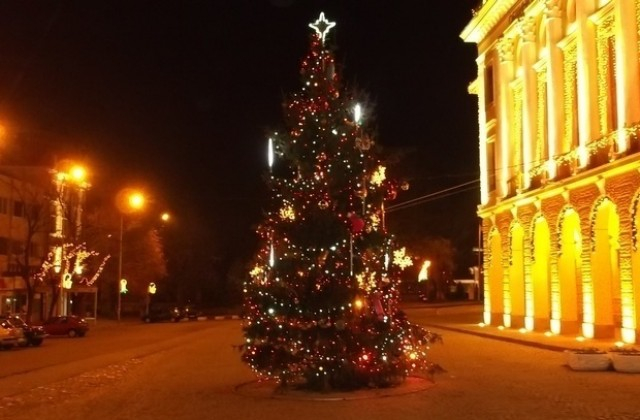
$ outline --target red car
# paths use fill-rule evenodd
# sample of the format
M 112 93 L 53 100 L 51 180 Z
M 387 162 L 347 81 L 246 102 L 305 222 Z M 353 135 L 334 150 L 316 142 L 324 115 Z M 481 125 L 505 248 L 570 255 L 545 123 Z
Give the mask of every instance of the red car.
M 45 321 L 42 326 L 48 335 L 66 335 L 70 337 L 83 337 L 89 331 L 89 326 L 86 320 L 77 316 L 72 315 L 70 316 L 55 316 Z

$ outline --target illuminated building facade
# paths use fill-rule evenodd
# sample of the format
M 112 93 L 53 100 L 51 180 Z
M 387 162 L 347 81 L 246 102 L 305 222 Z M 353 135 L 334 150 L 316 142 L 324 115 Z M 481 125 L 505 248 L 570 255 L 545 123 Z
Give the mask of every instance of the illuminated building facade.
M 24 246 L 30 247 L 29 271 L 33 273 L 37 272 L 47 252 L 48 233 L 34 225 L 33 220 L 28 213 L 32 207 L 40 204 L 37 198 L 43 196 L 44 190 L 37 185 L 49 179 L 48 172 L 43 168 L 11 167 L 3 167 L 0 171 L 0 313 L 18 313 L 23 310 L 27 302 L 26 285 L 22 275 L 20 266 L 24 260 Z M 36 294 L 35 298 L 41 299 L 42 295 Z
M 22 266 L 28 254 L 29 273 L 33 278 L 33 315 L 36 319 L 46 317 L 46 310 L 56 298 L 55 314 L 67 314 L 69 302 L 69 291 L 77 291 L 73 284 L 65 287 L 63 280 L 65 264 L 63 252 L 64 244 L 77 239 L 81 232 L 82 214 L 85 192 L 89 186 L 82 177 L 73 172 L 78 166 L 68 168 L 62 164 L 55 170 L 44 167 L 16 166 L 1 166 L 0 171 L 0 313 L 20 313 L 25 309 L 28 297 L 27 286 L 23 277 Z M 41 271 L 49 253 L 53 255 L 50 263 L 51 269 L 41 281 L 34 280 Z M 53 294 L 53 287 L 59 288 L 59 292 Z M 23 252 L 27 246 L 30 252 Z
M 470 84 L 469 92 L 478 96 L 481 200 L 477 213 L 482 220 L 484 259 L 484 321 L 488 324 L 596 338 L 614 338 L 633 344 L 640 336 L 640 254 L 638 232 L 640 221 L 640 38 L 640 0 L 484 0 L 460 35 L 464 41 L 478 44 L 478 78 Z

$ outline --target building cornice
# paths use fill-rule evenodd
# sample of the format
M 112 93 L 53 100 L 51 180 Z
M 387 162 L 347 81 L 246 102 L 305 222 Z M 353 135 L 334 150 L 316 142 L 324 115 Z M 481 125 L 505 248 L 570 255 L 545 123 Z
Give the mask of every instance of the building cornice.
M 471 82 L 468 86 L 468 93 L 472 95 L 478 95 L 479 93 L 479 88 L 478 84 L 479 82 L 477 78 L 475 80 Z
M 530 4 L 532 0 L 485 0 L 480 8 L 476 10 L 472 19 L 463 30 L 460 37 L 466 42 L 479 44 L 499 22 L 506 17 L 509 12 L 515 5 L 520 3 L 524 7 Z
M 637 154 L 633 154 L 611 163 L 598 167 L 559 181 L 552 181 L 545 186 L 504 200 L 494 205 L 483 206 L 479 206 L 477 214 L 481 218 L 486 218 L 492 215 L 501 213 L 505 211 L 531 204 L 539 200 L 543 200 L 580 188 L 591 185 L 595 185 L 600 181 L 634 171 L 640 171 L 640 161 Z

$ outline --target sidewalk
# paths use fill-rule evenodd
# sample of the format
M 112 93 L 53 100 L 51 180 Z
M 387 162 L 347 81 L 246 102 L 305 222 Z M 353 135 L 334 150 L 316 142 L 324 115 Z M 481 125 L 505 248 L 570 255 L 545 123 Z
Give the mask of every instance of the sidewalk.
M 503 328 L 493 325 L 483 325 L 483 303 L 475 302 L 426 303 L 412 302 L 400 305 L 409 313 L 413 312 L 427 315 L 427 322 L 423 324 L 430 328 L 443 330 L 454 331 L 478 336 L 490 339 L 498 340 L 555 351 L 561 351 L 578 348 L 593 347 L 606 350 L 614 346 L 616 339 L 579 339 L 575 336 L 563 335 L 555 335 L 543 332 L 521 330 L 514 328 Z

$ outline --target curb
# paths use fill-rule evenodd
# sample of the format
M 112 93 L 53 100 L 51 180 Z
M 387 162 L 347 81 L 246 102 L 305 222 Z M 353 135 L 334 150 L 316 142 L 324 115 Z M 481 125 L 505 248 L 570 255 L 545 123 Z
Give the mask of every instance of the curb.
M 441 329 L 456 332 L 472 335 L 484 338 L 493 339 L 498 341 L 509 342 L 509 343 L 523 345 L 558 352 L 563 352 L 568 349 L 566 347 L 550 344 L 548 344 L 532 341 L 519 339 L 510 337 L 500 336 L 492 334 L 473 331 L 467 329 L 459 328 L 437 324 L 424 324 L 428 327 Z
M 225 315 L 223 316 L 215 316 L 211 317 L 211 319 L 216 320 L 237 320 L 241 319 L 241 317 L 237 315 Z

